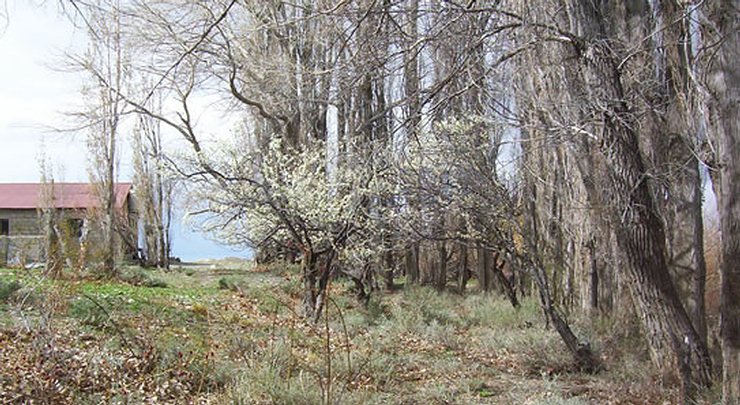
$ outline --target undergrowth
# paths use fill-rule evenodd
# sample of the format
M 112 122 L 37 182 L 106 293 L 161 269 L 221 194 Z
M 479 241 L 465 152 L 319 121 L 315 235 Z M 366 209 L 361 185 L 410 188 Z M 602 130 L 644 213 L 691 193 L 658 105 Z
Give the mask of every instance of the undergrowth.
M 501 404 L 672 403 L 677 390 L 659 384 L 639 341 L 629 329 L 603 318 L 573 317 L 574 328 L 595 343 L 607 368 L 599 375 L 584 375 L 570 370 L 570 359 L 554 331 L 546 328 L 536 300 L 525 297 L 517 310 L 498 294 L 463 296 L 415 286 L 390 295 L 375 294 L 366 306 L 356 303 L 349 291 L 352 284 L 338 279 L 332 283 L 328 318 L 313 326 L 295 314 L 301 294 L 300 277 L 295 268 L 251 267 L 225 269 L 203 266 L 170 271 L 125 269 L 123 281 L 51 281 L 36 273 L 0 272 L 0 308 L 4 320 L 0 327 L 0 399 L 1 403 L 195 403 L 240 404 Z M 21 290 L 44 297 L 20 309 L 14 298 Z

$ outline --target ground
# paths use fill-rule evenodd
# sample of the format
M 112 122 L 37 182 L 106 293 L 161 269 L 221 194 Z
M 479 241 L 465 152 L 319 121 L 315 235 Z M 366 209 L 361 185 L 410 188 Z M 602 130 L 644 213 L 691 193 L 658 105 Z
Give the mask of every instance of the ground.
M 337 279 L 332 285 L 329 318 L 314 326 L 295 314 L 301 290 L 299 275 L 293 266 L 257 267 L 237 260 L 178 267 L 169 272 L 126 268 L 121 281 L 92 281 L 71 275 L 60 281 L 46 280 L 40 270 L 0 269 L 0 403 L 95 404 L 99 403 L 334 404 L 675 404 L 677 389 L 663 385 L 654 373 L 632 322 L 571 316 L 576 331 L 591 340 L 602 359 L 604 369 L 594 375 L 581 374 L 570 368 L 570 359 L 553 330 L 546 329 L 534 299 L 525 299 L 521 309 L 515 311 L 502 297 L 477 295 L 474 290 L 464 296 L 416 287 L 403 289 L 372 299 L 366 308 L 356 304 L 348 290 L 349 284 Z M 704 392 L 702 402 L 710 403 L 715 394 Z

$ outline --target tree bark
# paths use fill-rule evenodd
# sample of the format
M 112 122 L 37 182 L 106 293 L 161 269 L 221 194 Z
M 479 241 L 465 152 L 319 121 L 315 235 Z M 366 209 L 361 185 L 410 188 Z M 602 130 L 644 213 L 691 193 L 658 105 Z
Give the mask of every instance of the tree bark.
M 517 298 L 516 293 L 512 285 L 509 280 L 505 275 L 503 271 L 504 262 L 499 263 L 498 259 L 500 255 L 497 251 L 493 257 L 491 269 L 505 293 L 510 302 L 514 308 L 518 308 L 520 305 Z
M 419 243 L 413 243 L 405 249 L 405 266 L 406 278 L 407 284 L 419 284 Z
M 683 364 L 689 364 L 691 381 L 687 381 L 683 372 L 683 388 L 690 396 L 694 380 L 698 386 L 708 386 L 711 382 L 711 362 L 706 345 L 695 330 L 681 303 L 670 275 L 666 261 L 665 233 L 648 186 L 646 170 L 639 150 L 637 128 L 625 100 L 620 73 L 610 51 L 601 45 L 593 45 L 586 50 L 588 59 L 584 61 L 587 86 L 599 86 L 605 99 L 613 100 L 602 111 L 594 111 L 596 120 L 600 118 L 603 132 L 600 148 L 606 159 L 613 184 L 611 188 L 602 190 L 608 194 L 603 200 L 613 202 L 610 209 L 615 226 L 619 246 L 628 259 L 627 266 L 627 275 L 635 304 L 638 308 L 645 334 L 650 345 L 652 361 L 668 376 Z
M 445 290 L 447 281 L 447 249 L 445 241 L 435 241 L 436 247 L 437 259 L 438 263 L 436 271 L 434 271 L 435 278 L 434 283 L 437 290 L 441 292 Z
M 695 61 L 692 43 L 692 14 L 686 6 L 672 0 L 664 0 L 654 5 L 656 18 L 662 25 L 658 27 L 663 32 L 654 38 L 655 44 L 653 51 L 654 67 L 660 96 L 651 105 L 653 113 L 645 116 L 640 125 L 650 133 L 644 137 L 650 143 L 649 150 L 654 167 L 651 171 L 660 181 L 653 182 L 656 204 L 664 220 L 667 239 L 668 266 L 682 302 L 700 338 L 706 342 L 706 321 L 704 301 L 706 278 L 706 268 L 703 245 L 702 189 L 697 151 L 699 127 L 697 117 L 698 111 L 696 99 L 697 91 L 693 88 L 692 77 Z
M 384 269 L 384 274 L 385 286 L 388 291 L 392 291 L 395 287 L 394 278 L 395 269 L 395 265 L 393 253 L 391 245 L 388 241 L 387 243 L 386 241 L 385 248 L 383 255 Z
M 478 269 L 478 273 L 477 277 L 480 291 L 485 292 L 489 292 L 492 285 L 490 278 L 490 274 L 491 260 L 490 254 L 484 247 L 480 247 L 477 249 Z
M 573 357 L 577 368 L 585 372 L 595 372 L 599 370 L 600 366 L 598 358 L 592 350 L 589 343 L 580 341 L 555 306 L 551 294 L 547 274 L 539 260 L 533 257 L 529 258 L 520 257 L 519 260 L 525 263 L 523 267 L 527 267 L 533 277 L 539 293 L 541 303 L 541 307 L 548 321 L 552 323 L 564 343 Z
M 457 271 L 458 287 L 460 294 L 464 294 L 466 289 L 467 283 L 469 279 L 468 258 L 468 249 L 466 243 L 461 243 L 459 249 L 459 256 L 460 254 L 458 269 Z
M 317 271 L 316 266 L 316 259 L 309 249 L 304 249 L 301 262 L 302 282 L 304 288 L 302 302 L 302 315 L 308 319 L 312 319 L 315 315 L 314 310 L 316 306 L 316 291 L 315 293 Z
M 589 287 L 589 308 L 592 313 L 597 312 L 599 305 L 599 276 L 598 261 L 594 246 L 594 241 L 593 239 L 587 244 L 590 252 Z
M 740 33 L 737 28 L 740 23 L 740 0 L 708 3 L 707 17 L 712 26 L 707 29 L 707 37 L 712 41 L 718 40 L 719 48 L 707 67 L 710 117 L 710 136 L 718 150 L 717 161 L 719 165 L 719 193 L 718 197 L 721 235 L 721 261 L 720 334 L 722 350 L 723 404 L 727 405 L 740 403 L 740 160 L 740 85 L 740 68 L 738 64 L 740 57 Z

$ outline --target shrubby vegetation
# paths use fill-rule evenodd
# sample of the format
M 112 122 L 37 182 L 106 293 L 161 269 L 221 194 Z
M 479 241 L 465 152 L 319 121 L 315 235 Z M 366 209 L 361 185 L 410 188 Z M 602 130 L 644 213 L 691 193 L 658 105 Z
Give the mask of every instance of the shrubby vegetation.
M 72 1 L 74 12 L 90 31 L 90 51 L 71 60 L 87 76 L 88 111 L 81 115 L 91 130 L 92 178 L 100 186 L 106 246 L 114 229 L 110 200 L 118 134 L 127 115 L 139 117 L 137 167 L 148 180 L 139 186 L 157 203 L 147 209 L 149 260 L 164 265 L 166 214 L 164 172 L 184 182 L 190 191 L 190 218 L 225 243 L 254 248 L 260 266 L 285 261 L 299 270 L 267 290 L 224 273 L 209 282 L 210 289 L 181 297 L 165 277 L 160 299 L 120 301 L 120 297 L 149 291 L 147 278 L 133 271 L 127 289 L 97 298 L 87 292 L 73 307 L 77 314 L 130 306 L 155 314 L 165 326 L 181 322 L 197 328 L 184 353 L 145 335 L 125 335 L 126 326 L 112 316 L 87 316 L 93 328 L 115 330 L 148 388 L 141 394 L 173 399 L 215 393 L 237 403 L 476 402 L 490 397 L 513 402 L 619 401 L 618 391 L 632 401 L 690 403 L 712 397 L 712 384 L 722 380 L 722 401 L 730 405 L 739 399 L 738 228 L 737 102 L 738 2 L 443 1 L 264 2 L 260 1 Z M 708 309 L 702 173 L 708 173 L 719 201 L 719 305 Z M 233 128 L 217 128 L 215 137 L 198 124 L 199 104 L 215 94 L 239 120 Z M 651 365 L 642 399 L 632 391 L 635 374 L 618 375 L 627 361 Z M 233 352 L 216 346 L 232 327 L 244 327 Z M 100 259 L 103 273 L 120 276 L 109 254 Z M 160 149 L 164 133 L 179 141 L 177 152 Z M 516 393 L 521 378 L 534 385 L 535 395 Z M 503 293 L 513 309 L 503 309 L 487 295 Z M 565 349 L 555 349 L 553 333 L 538 333 L 543 323 L 553 329 Z M 232 297 L 220 310 L 203 298 Z M 553 375 L 574 381 L 567 391 Z M 709 325 L 707 314 L 718 313 L 720 322 Z M 612 329 L 625 331 L 618 340 L 607 336 Z M 151 134 L 147 148 L 141 133 Z M 171 329 L 171 343 L 181 334 Z
M 98 403 L 102 402 L 291 404 L 324 403 L 348 404 L 421 403 L 543 403 L 651 403 L 676 401 L 678 390 L 654 383 L 660 376 L 649 364 L 644 345 L 637 337 L 614 336 L 615 325 L 606 316 L 595 323 L 584 316 L 574 319 L 575 326 L 601 343 L 605 369 L 597 375 L 578 374 L 562 351 L 555 331 L 543 328 L 538 302 L 526 297 L 518 310 L 499 295 L 441 293 L 420 285 L 363 306 L 346 296 L 353 283 L 342 280 L 331 285 L 337 305 L 331 305 L 327 324 L 306 323 L 293 309 L 302 299 L 299 269 L 275 265 L 271 269 L 190 267 L 193 273 L 138 270 L 153 279 L 162 278 L 170 287 L 133 286 L 115 281 L 46 281 L 34 290 L 44 299 L 29 301 L 20 313 L 14 301 L 5 301 L 0 332 L 0 359 L 13 370 L 0 376 L 0 400 L 11 403 Z M 38 284 L 40 272 L 1 270 L 1 283 Z M 225 277 L 240 288 L 233 290 L 218 289 Z M 711 402 L 717 393 L 702 393 L 701 401 Z

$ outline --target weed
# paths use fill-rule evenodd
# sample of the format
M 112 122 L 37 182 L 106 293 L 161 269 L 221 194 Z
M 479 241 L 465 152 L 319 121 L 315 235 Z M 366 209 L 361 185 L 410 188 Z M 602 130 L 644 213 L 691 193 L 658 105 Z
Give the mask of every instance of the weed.
M 303 291 L 303 287 L 299 278 L 297 277 L 290 277 L 285 282 L 280 285 L 280 289 L 281 289 L 283 293 L 290 297 L 294 297 L 295 298 L 300 297 Z
M 403 310 L 408 311 L 418 311 L 422 318 L 422 322 L 427 323 L 435 321 L 441 324 L 449 324 L 460 325 L 460 319 L 453 309 L 455 303 L 458 297 L 444 293 L 440 293 L 431 288 L 425 287 L 412 288 L 405 296 L 406 300 Z
M 235 292 L 239 291 L 240 289 L 239 283 L 237 279 L 233 277 L 221 277 L 218 281 L 218 288 L 222 290 L 227 290 Z
M 109 318 L 109 314 L 102 310 L 99 306 L 89 299 L 84 297 L 78 297 L 73 299 L 68 308 L 68 315 L 72 317 L 80 320 L 83 325 L 91 326 L 97 329 L 104 329 L 108 324 Z
M 192 312 L 198 316 L 202 317 L 203 318 L 207 318 L 208 316 L 208 307 L 202 304 L 198 303 L 192 305 Z
M 153 277 L 144 269 L 137 267 L 130 267 L 121 272 L 120 279 L 125 282 L 135 286 L 142 286 L 152 288 L 165 288 L 168 286 L 166 282 L 158 278 Z
M 298 369 L 298 360 L 288 345 L 281 341 L 267 348 L 261 349 L 253 347 L 243 352 L 247 365 L 241 369 L 231 386 L 227 387 L 227 396 L 232 403 L 239 404 L 264 403 L 264 402 L 286 404 L 321 403 L 321 393 L 315 386 L 315 381 L 308 381 L 311 377 Z
M 523 299 L 519 308 L 515 308 L 506 300 L 499 296 L 491 294 L 484 295 L 471 295 L 467 296 L 462 304 L 466 309 L 465 322 L 467 326 L 484 326 L 503 330 L 518 329 L 523 326 L 535 324 L 541 318 L 537 301 L 529 298 Z
M 22 288 L 22 284 L 16 280 L 6 281 L 0 279 L 0 303 L 5 303 L 9 301 L 13 297 L 16 292 Z
M 378 325 L 381 320 L 386 318 L 391 312 L 389 306 L 376 297 L 371 297 L 367 304 L 365 312 L 365 317 L 367 324 L 373 326 Z

